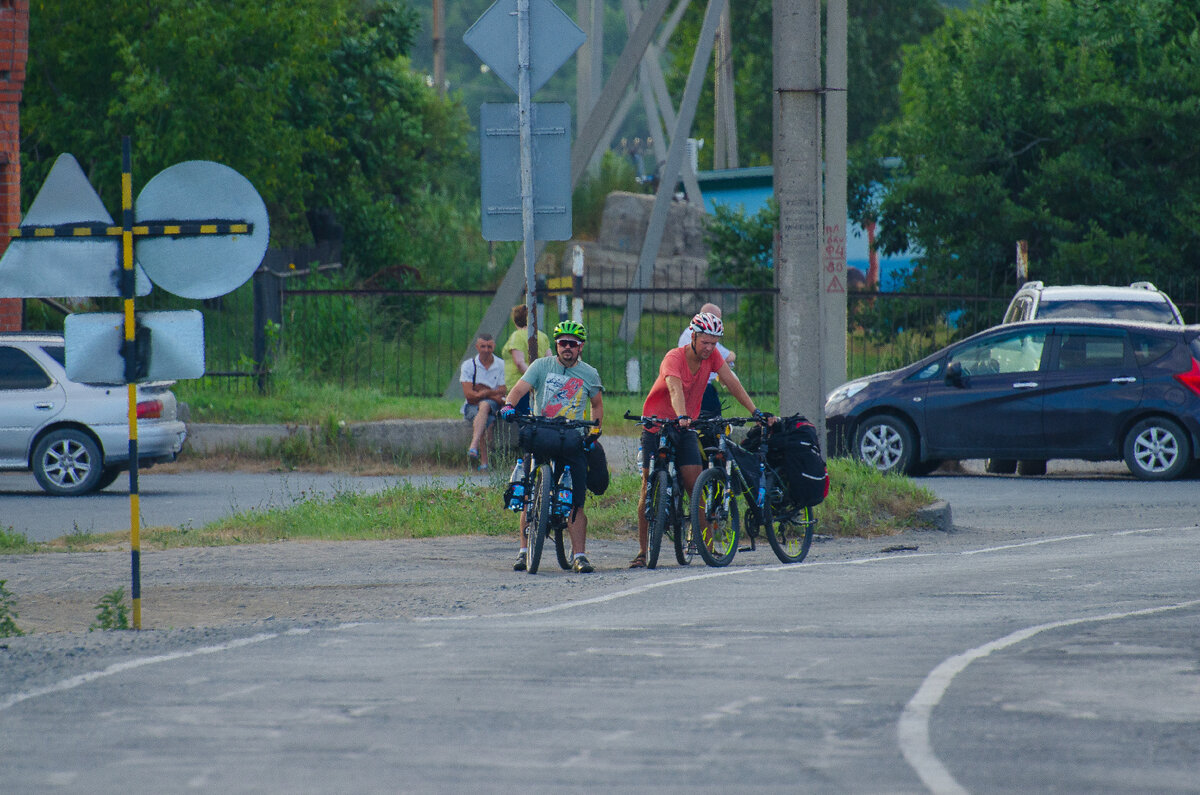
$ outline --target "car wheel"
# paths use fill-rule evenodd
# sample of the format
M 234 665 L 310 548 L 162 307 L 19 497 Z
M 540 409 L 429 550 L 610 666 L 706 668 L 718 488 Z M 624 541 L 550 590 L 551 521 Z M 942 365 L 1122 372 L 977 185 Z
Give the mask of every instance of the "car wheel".
M 1047 470 L 1047 462 L 1044 460 L 1019 460 L 1016 467 L 1017 474 L 1024 476 L 1041 476 L 1046 474 Z
M 1169 480 L 1180 476 L 1191 464 L 1190 442 L 1182 428 L 1176 422 L 1163 418 L 1148 418 L 1140 421 L 1133 426 L 1126 436 L 1124 444 L 1124 459 L 1127 466 L 1136 477 L 1145 480 Z
M 76 429 L 64 429 L 48 433 L 35 448 L 32 465 L 33 473 L 40 486 L 49 493 L 58 496 L 75 496 L 93 492 L 103 475 L 103 463 L 98 445 L 88 434 Z
M 994 474 L 1012 474 L 1016 472 L 1017 466 L 1017 461 L 1013 459 L 985 459 L 984 468 L 986 472 Z
M 880 471 L 908 474 L 913 463 L 915 450 L 914 435 L 907 423 L 892 415 L 879 415 L 863 421 L 856 430 L 854 452 L 856 457 Z

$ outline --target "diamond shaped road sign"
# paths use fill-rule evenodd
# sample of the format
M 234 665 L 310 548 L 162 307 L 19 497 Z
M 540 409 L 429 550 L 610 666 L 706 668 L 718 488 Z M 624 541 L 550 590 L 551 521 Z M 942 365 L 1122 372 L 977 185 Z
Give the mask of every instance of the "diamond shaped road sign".
M 529 68 L 530 94 L 536 93 L 557 70 L 565 63 L 586 40 L 586 34 L 552 0 L 529 0 L 530 63 Z M 514 91 L 518 91 L 517 0 L 498 0 L 464 33 L 463 40 L 494 73 Z

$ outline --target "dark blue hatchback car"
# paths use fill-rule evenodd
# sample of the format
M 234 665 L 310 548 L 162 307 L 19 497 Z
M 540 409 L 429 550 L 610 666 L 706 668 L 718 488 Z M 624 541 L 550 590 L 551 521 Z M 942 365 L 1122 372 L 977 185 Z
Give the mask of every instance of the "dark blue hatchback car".
M 1099 319 L 1057 319 L 1001 325 L 951 345 L 907 367 L 854 380 L 831 391 L 825 407 L 829 450 L 852 454 L 882 470 L 917 475 L 929 473 L 945 459 L 987 459 L 987 471 L 1000 473 L 1045 474 L 1048 459 L 1124 460 L 1135 477 L 1162 481 L 1180 476 L 1191 467 L 1200 450 L 1200 327 Z

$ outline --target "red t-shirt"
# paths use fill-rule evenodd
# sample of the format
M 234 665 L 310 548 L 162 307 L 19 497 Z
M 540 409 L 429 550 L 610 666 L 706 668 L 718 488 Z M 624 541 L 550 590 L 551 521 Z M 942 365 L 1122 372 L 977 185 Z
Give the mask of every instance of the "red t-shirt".
M 716 349 L 707 359 L 701 360 L 698 370 L 693 373 L 688 366 L 686 355 L 688 347 L 681 347 L 669 351 L 662 361 L 658 375 L 644 403 L 642 410 L 643 416 L 652 416 L 672 418 L 677 414 L 671 404 L 670 395 L 666 382 L 666 376 L 677 376 L 682 382 L 686 409 L 689 417 L 698 418 L 704 391 L 708 383 L 709 375 L 721 369 L 726 361 Z

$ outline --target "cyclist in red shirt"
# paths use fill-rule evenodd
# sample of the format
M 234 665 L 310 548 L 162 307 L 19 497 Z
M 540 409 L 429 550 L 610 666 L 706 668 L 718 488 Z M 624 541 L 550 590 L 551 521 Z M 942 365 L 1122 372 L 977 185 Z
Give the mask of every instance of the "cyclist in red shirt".
M 663 358 L 658 375 L 643 405 L 642 416 L 678 417 L 684 429 L 676 447 L 676 464 L 685 492 L 690 493 L 702 468 L 702 452 L 696 432 L 687 429 L 688 422 L 699 416 L 703 396 L 710 373 L 716 373 L 718 379 L 734 398 L 755 416 L 762 416 L 753 401 L 717 349 L 717 342 L 723 335 L 723 322 L 713 314 L 702 312 L 694 316 L 689 327 L 692 332 L 691 343 L 669 351 Z M 645 513 L 646 494 L 650 462 L 650 455 L 643 455 L 641 484 L 638 511 L 639 554 L 630 562 L 630 568 L 645 567 L 648 542 L 648 523 Z M 647 430 L 642 433 L 641 446 L 642 452 L 655 450 L 658 445 L 658 434 Z

